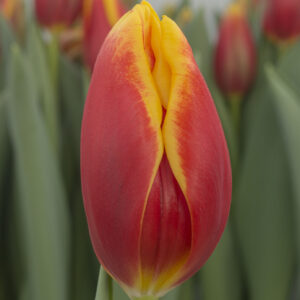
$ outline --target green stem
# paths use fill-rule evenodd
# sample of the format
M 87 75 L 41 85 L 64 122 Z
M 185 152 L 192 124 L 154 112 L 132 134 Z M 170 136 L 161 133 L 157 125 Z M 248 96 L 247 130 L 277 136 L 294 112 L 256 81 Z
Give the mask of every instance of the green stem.
M 232 115 L 233 125 L 235 129 L 237 135 L 238 137 L 240 132 L 241 114 L 241 96 L 239 95 L 232 95 L 230 98 L 231 113 Z
M 235 156 L 233 160 L 234 161 L 234 165 L 232 166 L 233 170 L 233 174 L 235 174 L 236 169 L 238 165 L 239 157 L 240 145 L 239 140 L 240 142 L 241 119 L 241 107 L 242 99 L 241 95 L 231 95 L 229 99 L 230 103 L 231 116 L 236 140 L 237 142 L 237 150 Z

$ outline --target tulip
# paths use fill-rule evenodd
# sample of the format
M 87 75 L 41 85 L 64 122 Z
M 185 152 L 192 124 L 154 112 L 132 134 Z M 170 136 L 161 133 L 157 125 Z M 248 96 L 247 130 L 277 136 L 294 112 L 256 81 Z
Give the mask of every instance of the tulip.
M 248 22 L 244 6 L 239 3 L 233 3 L 228 9 L 221 22 L 220 31 L 215 53 L 214 66 L 215 79 L 221 91 L 226 95 L 230 97 L 235 96 L 239 97 L 246 93 L 253 82 L 256 71 L 256 51 L 254 41 Z
M 108 33 L 114 25 L 125 12 L 124 8 L 118 0 L 86 0 L 84 3 L 83 16 L 84 14 L 84 54 L 86 63 L 92 71 L 99 51 Z
M 300 0 L 268 0 L 266 4 L 266 8 L 264 16 L 263 25 L 264 30 L 265 34 L 273 40 L 283 42 L 297 39 L 300 34 Z
M 16 0 L 0 0 L 0 10 L 4 17 L 8 19 L 10 19 L 12 16 L 16 6 L 17 2 Z
M 165 15 L 161 21 L 150 5 L 144 1 L 124 16 L 113 28 L 106 39 L 99 53 L 92 77 L 83 116 L 81 147 L 81 168 L 84 202 L 91 240 L 96 254 L 102 266 L 124 289 L 132 299 L 156 299 L 194 274 L 206 261 L 219 241 L 228 217 L 231 198 L 231 169 L 227 146 L 221 124 L 208 88 L 198 68 L 187 40 L 177 25 Z
M 15 31 L 18 35 L 20 37 L 22 37 L 23 33 L 24 26 L 23 9 L 23 5 L 21 1 L 22 0 L 0 0 L 0 11 L 1 13 L 4 17 L 12 26 Z
M 72 24 L 77 18 L 80 14 L 82 9 L 82 0 L 35 0 L 35 8 L 36 16 L 40 24 L 46 27 L 54 27 L 58 28 L 72 25 Z

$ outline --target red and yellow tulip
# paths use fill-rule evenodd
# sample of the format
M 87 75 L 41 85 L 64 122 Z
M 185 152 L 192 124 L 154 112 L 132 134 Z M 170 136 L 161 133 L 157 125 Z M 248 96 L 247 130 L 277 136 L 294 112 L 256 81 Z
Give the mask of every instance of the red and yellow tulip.
M 268 36 L 273 40 L 283 42 L 293 40 L 300 36 L 300 0 L 267 0 L 266 3 L 266 10 L 265 10 L 263 26 L 266 34 Z
M 216 47 L 214 63 L 214 70 L 216 81 L 221 91 L 228 96 L 240 96 L 246 93 L 253 81 L 256 71 L 256 51 L 254 41 L 247 19 L 246 12 L 243 5 L 237 2 L 230 5 L 221 22 L 218 42 Z
M 46 27 L 58 27 L 70 26 L 79 16 L 81 12 L 82 8 L 82 4 L 83 0 L 35 0 L 35 8 L 36 16 L 40 24 Z
M 84 54 L 86 63 L 89 67 L 92 70 L 97 57 L 99 51 L 108 33 L 114 25 L 124 13 L 125 11 L 124 7 L 121 4 L 120 0 L 85 0 L 83 12 L 84 16 Z
M 91 239 L 98 259 L 110 275 L 117 280 L 128 294 L 134 299 L 142 297 L 159 297 L 191 276 L 205 263 L 217 244 L 223 231 L 228 217 L 231 198 L 231 169 L 227 146 L 220 121 L 208 88 L 198 68 L 187 40 L 177 25 L 165 15 L 161 21 L 150 5 L 144 1 L 122 17 L 109 34 L 100 51 L 94 69 L 85 107 L 82 129 L 81 152 L 81 167 L 84 201 Z

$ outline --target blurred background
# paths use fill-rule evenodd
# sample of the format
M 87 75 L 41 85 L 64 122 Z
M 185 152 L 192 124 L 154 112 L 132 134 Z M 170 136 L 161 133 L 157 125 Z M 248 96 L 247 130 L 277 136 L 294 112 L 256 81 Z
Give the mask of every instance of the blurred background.
M 0 260 L 0 300 L 86 300 L 95 299 L 99 266 L 91 246 L 82 202 L 79 165 L 81 120 L 85 98 L 97 54 L 108 32 L 121 16 L 137 2 L 124 0 L 0 0 Z M 210 89 L 224 129 L 230 152 L 233 174 L 233 196 L 230 217 L 225 231 L 215 251 L 202 269 L 188 281 L 165 296 L 163 300 L 300 300 L 300 56 L 300 0 L 242 0 L 178 1 L 149 0 L 161 15 L 166 14 L 175 20 L 185 34 L 193 50 L 196 61 Z M 129 300 L 117 284 L 113 282 L 113 299 Z M 113 17 L 107 12 L 107 1 L 113 1 L 116 10 Z

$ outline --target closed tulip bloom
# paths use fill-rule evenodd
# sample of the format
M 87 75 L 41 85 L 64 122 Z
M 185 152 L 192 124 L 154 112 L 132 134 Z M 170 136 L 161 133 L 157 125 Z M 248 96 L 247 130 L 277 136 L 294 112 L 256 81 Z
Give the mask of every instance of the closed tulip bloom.
M 35 10 L 37 19 L 40 24 L 46 27 L 59 27 L 70 26 L 79 16 L 82 10 L 82 0 L 35 0 Z
M 10 19 L 13 15 L 17 2 L 17 0 L 0 0 L 0 10 L 2 14 L 5 18 Z
M 240 96 L 246 93 L 254 79 L 256 71 L 256 51 L 254 41 L 247 19 L 243 5 L 234 2 L 228 9 L 221 22 L 218 41 L 215 52 L 214 65 L 214 70 L 216 81 L 221 91 L 228 96 Z
M 84 5 L 84 54 L 86 63 L 89 67 L 92 70 L 97 57 L 99 51 L 108 33 L 114 25 L 124 13 L 125 11 L 124 7 L 121 4 L 120 0 L 85 0 Z
M 267 36 L 274 40 L 279 41 L 287 41 L 295 39 L 299 37 L 300 33 L 300 0 L 267 0 L 266 3 L 266 7 L 263 24 L 264 30 Z
M 24 14 L 23 4 L 21 0 L 0 0 L 0 12 L 4 17 L 12 26 L 15 31 L 19 37 L 22 37 L 24 28 Z
M 109 34 L 101 49 L 94 69 L 85 107 L 82 129 L 81 150 L 81 167 L 84 202 L 93 247 L 100 262 L 110 275 L 117 280 L 132 299 L 156 299 L 194 274 L 206 261 L 219 241 L 228 217 L 231 198 L 231 170 L 228 151 L 221 124 L 209 91 L 193 57 L 192 51 L 185 37 L 177 25 L 167 17 L 160 20 L 150 5 L 144 1 L 122 17 Z

